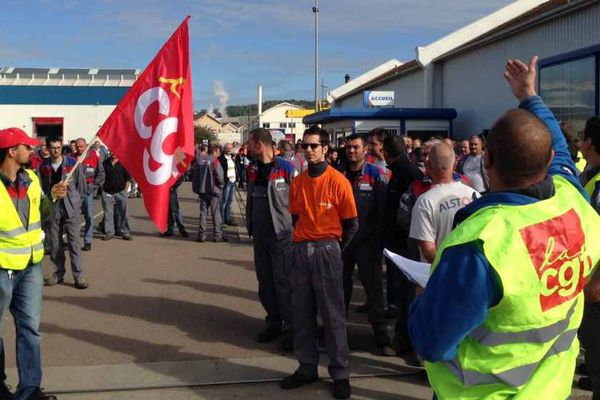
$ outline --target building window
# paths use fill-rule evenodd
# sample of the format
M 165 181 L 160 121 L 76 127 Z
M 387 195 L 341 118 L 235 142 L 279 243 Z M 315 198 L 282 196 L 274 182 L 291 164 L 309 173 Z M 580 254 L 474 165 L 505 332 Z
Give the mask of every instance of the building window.
M 596 55 L 572 60 L 540 68 L 540 95 L 559 121 L 568 121 L 576 134 L 582 131 L 586 120 L 595 114 L 597 97 L 596 90 Z
M 279 123 L 279 128 L 285 128 L 287 127 L 287 123 L 283 122 L 284 123 Z
M 290 124 L 289 122 L 289 127 L 292 128 L 296 128 L 296 124 L 295 122 L 291 122 Z
M 263 123 L 262 126 L 264 128 L 270 128 L 270 123 Z

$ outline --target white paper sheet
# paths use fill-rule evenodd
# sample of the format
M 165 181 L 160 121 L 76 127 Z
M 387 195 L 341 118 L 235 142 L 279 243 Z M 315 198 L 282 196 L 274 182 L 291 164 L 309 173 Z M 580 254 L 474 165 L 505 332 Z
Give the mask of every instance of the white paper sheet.
M 428 282 L 430 269 L 431 265 L 427 263 L 419 262 L 411 260 L 388 250 L 389 249 L 384 249 L 384 256 L 390 259 L 410 281 L 424 288 Z

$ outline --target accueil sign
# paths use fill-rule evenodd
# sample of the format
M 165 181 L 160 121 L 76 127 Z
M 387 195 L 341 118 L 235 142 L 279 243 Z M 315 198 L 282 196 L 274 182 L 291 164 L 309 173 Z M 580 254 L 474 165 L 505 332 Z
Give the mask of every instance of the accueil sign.
M 364 91 L 364 107 L 394 107 L 394 99 L 395 91 Z

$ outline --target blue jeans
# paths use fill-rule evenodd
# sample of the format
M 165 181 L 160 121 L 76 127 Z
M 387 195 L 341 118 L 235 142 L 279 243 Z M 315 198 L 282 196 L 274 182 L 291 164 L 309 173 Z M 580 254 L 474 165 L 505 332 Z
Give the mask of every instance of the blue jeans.
M 11 278 L 6 269 L 0 269 L 0 331 L 4 337 L 4 327 L 6 311 L 10 310 L 15 322 L 16 334 L 16 354 L 19 382 L 15 395 L 15 400 L 22 400 L 27 399 L 34 389 L 40 386 L 42 377 L 40 344 L 41 338 L 39 329 L 41 320 L 43 277 L 40 262 L 20 271 L 14 271 Z M 4 348 L 2 343 L 0 366 L 4 367 Z M 4 376 L 4 368 L 2 369 L 2 376 Z
M 93 227 L 94 205 L 94 195 L 93 191 L 82 198 L 82 210 L 84 217 L 85 222 L 84 239 L 84 244 L 91 244 L 93 237 Z
M 226 225 L 232 222 L 231 213 L 231 206 L 233 199 L 235 187 L 235 183 L 228 180 L 225 184 L 223 191 L 222 201 L 221 208 L 221 213 L 223 221 Z

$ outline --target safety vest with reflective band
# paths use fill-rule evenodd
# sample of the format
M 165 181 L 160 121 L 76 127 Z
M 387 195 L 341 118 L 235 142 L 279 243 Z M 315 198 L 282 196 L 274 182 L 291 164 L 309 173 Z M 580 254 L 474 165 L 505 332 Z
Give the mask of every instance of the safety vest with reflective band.
M 453 399 L 565 399 L 570 396 L 576 358 L 579 351 L 577 332 L 583 313 L 583 286 L 600 258 L 600 243 L 597 230 L 600 225 L 600 217 L 565 177 L 553 177 L 556 193 L 552 198 L 527 205 L 497 205 L 485 207 L 477 211 L 458 226 L 441 245 L 432 268 L 432 274 L 446 248 L 476 241 L 480 243 L 484 255 L 500 278 L 503 296 L 499 303 L 490 309 L 483 324 L 468 334 L 459 345 L 456 357 L 451 361 L 426 363 L 427 373 L 433 389 L 440 400 Z
M 600 181 L 600 173 L 598 173 L 587 182 L 584 188 L 590 197 L 592 197 L 596 187 L 596 183 Z
M 9 194 L 4 185 L 0 183 L 0 209 L 2 213 L 0 217 L 0 268 L 15 270 L 21 270 L 26 268 L 30 262 L 37 263 L 42 260 L 44 251 L 42 237 L 40 207 L 42 190 L 37 176 L 32 170 L 26 170 L 31 179 L 31 183 L 28 189 L 27 194 L 30 203 L 29 210 L 29 223 L 26 230 Z

